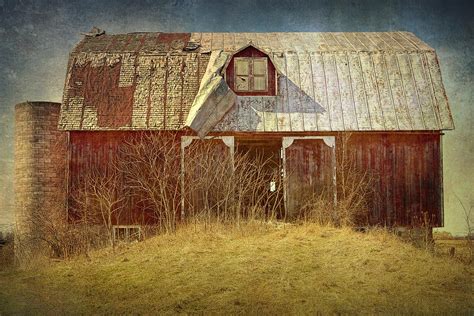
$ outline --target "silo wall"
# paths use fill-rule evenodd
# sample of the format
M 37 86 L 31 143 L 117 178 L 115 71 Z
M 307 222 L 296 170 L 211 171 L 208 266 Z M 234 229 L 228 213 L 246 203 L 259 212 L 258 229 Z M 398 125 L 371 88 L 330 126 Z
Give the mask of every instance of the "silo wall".
M 29 239 L 33 242 L 36 240 L 40 241 L 45 233 L 45 227 L 39 227 L 55 220 L 65 218 L 66 207 L 65 203 L 66 197 L 67 133 L 57 129 L 60 110 L 60 104 L 49 102 L 26 102 L 15 105 L 15 168 L 14 175 L 16 232 L 20 238 Z

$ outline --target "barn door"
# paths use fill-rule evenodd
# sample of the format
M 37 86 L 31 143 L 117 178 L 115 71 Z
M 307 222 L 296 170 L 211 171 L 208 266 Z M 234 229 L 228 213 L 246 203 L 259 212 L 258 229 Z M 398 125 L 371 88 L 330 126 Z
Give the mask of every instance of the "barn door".
M 182 220 L 188 214 L 198 216 L 200 212 L 206 211 L 208 212 L 219 213 L 220 202 L 219 197 L 215 195 L 223 191 L 215 185 L 219 186 L 219 181 L 215 181 L 215 175 L 225 175 L 226 172 L 233 172 L 234 162 L 234 136 L 206 137 L 202 139 L 192 136 L 181 136 L 181 216 Z
M 329 203 L 336 203 L 337 198 L 336 189 L 335 137 L 331 136 L 311 137 L 283 137 L 282 146 L 283 173 L 284 181 L 284 195 L 286 215 L 290 218 L 294 218 L 298 216 L 300 210 L 308 205 L 316 199 L 322 198 L 327 199 Z

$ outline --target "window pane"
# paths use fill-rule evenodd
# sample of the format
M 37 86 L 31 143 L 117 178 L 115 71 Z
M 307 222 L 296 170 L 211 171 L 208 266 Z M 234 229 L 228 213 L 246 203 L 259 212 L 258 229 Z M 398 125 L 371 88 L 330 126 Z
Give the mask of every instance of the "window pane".
M 254 77 L 254 90 L 258 91 L 262 91 L 266 90 L 266 77 Z
M 248 60 L 235 58 L 235 69 L 236 75 L 242 75 L 247 76 L 249 73 L 249 64 Z
M 249 77 L 243 76 L 238 76 L 236 77 L 235 86 L 236 90 L 241 91 L 248 91 L 249 89 Z
M 266 58 L 262 58 L 260 59 L 254 59 L 253 62 L 253 74 L 256 75 L 266 75 L 267 71 L 267 62 Z

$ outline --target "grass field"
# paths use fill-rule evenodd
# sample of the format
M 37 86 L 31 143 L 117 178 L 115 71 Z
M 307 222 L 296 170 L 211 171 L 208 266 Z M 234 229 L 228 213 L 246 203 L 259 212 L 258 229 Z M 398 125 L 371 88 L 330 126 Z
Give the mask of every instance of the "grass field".
M 176 234 L 160 236 L 138 243 L 120 246 L 115 252 L 108 249 L 93 252 L 90 257 L 59 262 L 47 260 L 27 270 L 0 270 L 0 315 L 19 314 L 151 314 L 197 313 L 202 314 L 311 314 L 320 313 L 463 314 L 474 313 L 473 266 L 445 256 L 438 256 L 413 247 L 382 231 L 359 233 L 346 229 L 338 229 L 313 225 L 250 226 L 239 229 L 221 227 L 206 231 L 200 226 L 180 229 Z

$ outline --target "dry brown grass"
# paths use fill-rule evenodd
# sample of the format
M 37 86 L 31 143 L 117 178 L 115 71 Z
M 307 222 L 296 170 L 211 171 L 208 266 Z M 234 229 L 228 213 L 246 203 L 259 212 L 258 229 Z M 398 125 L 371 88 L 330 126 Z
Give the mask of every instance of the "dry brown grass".
M 473 264 L 474 260 L 472 248 L 472 244 L 470 240 L 462 239 L 435 239 L 435 249 L 436 253 L 442 256 L 449 256 L 462 262 L 466 264 Z
M 110 248 L 92 252 L 90 257 L 60 262 L 51 261 L 49 265 L 26 271 L 0 271 L 0 314 L 56 314 L 60 313 L 93 314 L 125 313 L 152 314 L 196 313 L 203 314 L 306 314 L 325 313 L 456 314 L 468 314 L 474 311 L 474 296 L 472 286 L 473 267 L 447 257 L 439 257 L 402 242 L 384 231 L 373 230 L 368 233 L 356 233 L 350 230 L 315 225 L 269 224 L 253 221 L 240 227 L 216 225 L 205 228 L 200 225 L 180 227 L 176 233 L 159 236 L 140 243 L 119 246 L 114 253 Z

